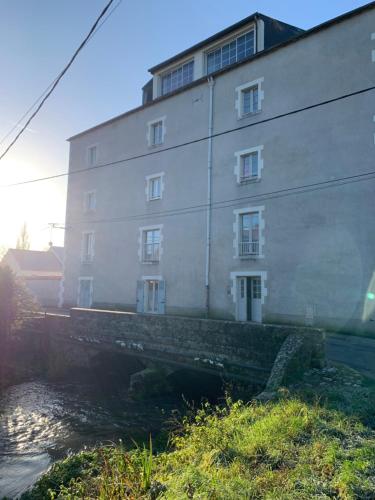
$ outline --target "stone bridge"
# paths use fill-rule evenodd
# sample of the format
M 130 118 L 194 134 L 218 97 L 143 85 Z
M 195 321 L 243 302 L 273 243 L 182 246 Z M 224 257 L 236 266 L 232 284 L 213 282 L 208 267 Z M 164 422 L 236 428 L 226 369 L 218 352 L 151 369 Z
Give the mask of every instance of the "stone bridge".
M 61 358 L 68 359 L 70 364 L 86 366 L 97 353 L 108 351 L 135 357 L 143 362 L 145 367 L 163 367 L 169 372 L 183 368 L 204 372 L 230 379 L 266 386 L 270 388 L 295 377 L 312 366 L 320 366 L 324 361 L 324 345 L 323 332 L 312 328 L 272 325 L 161 315 L 146 315 L 114 311 L 92 310 L 72 308 L 69 316 L 48 314 L 25 325 L 25 330 L 41 334 L 48 339 L 49 347 Z

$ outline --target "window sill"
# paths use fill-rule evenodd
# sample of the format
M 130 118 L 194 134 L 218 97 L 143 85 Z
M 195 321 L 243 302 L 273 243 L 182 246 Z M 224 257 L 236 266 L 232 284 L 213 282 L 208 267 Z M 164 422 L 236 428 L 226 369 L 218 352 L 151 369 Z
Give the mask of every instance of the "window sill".
M 160 195 L 159 197 L 155 197 L 151 198 L 151 197 L 147 200 L 149 201 L 154 201 L 161 200 L 162 198 Z
M 246 114 L 242 113 L 240 114 L 242 115 L 238 116 L 238 120 L 242 120 L 248 118 L 259 115 L 262 111 L 261 109 L 255 112 L 247 113 Z
M 159 264 L 160 260 L 142 260 L 141 263 L 144 264 Z
M 262 256 L 258 254 L 257 255 L 253 254 L 251 255 L 238 255 L 237 257 L 241 260 L 257 260 L 261 258 L 262 258 Z
M 243 180 L 239 180 L 238 183 L 238 185 L 243 185 L 255 183 L 260 182 L 260 177 L 258 176 L 259 177 L 254 177 L 244 178 Z
M 93 258 L 89 259 L 86 258 L 82 258 L 81 260 L 81 264 L 92 264 L 93 262 Z

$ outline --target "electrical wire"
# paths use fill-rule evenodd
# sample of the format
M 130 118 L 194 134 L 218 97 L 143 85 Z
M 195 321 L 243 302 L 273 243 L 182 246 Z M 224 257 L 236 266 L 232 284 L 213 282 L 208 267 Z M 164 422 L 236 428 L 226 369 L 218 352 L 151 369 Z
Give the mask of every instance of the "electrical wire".
M 184 147 L 213 138 L 220 137 L 235 132 L 283 118 L 326 105 L 375 90 L 375 86 L 372 86 L 327 100 L 280 114 L 252 123 L 244 125 L 213 134 L 165 148 L 126 158 L 65 173 L 0 186 L 0 188 L 19 186 L 27 184 L 59 178 L 107 167 L 118 166 L 124 163 Z M 344 177 L 308 184 L 276 190 L 274 191 L 239 197 L 231 199 L 216 201 L 211 204 L 211 209 L 221 209 L 235 206 L 242 202 L 252 200 L 263 200 L 283 197 L 291 195 L 306 193 L 326 188 L 343 186 L 347 184 L 375 178 L 375 170 L 371 171 Z M 207 210 L 209 204 L 205 203 L 203 204 L 184 207 L 179 209 L 167 210 L 158 212 L 138 214 L 106 219 L 74 221 L 70 222 L 68 227 L 74 225 L 91 223 L 92 224 L 129 221 L 153 217 L 166 217 L 196 213 Z M 103 24 L 113 11 L 118 7 L 122 0 L 117 5 L 102 23 Z M 110 2 L 107 7 L 112 3 Z
M 19 127 L 20 123 L 24 120 L 35 107 L 43 97 L 49 90 L 58 78 L 56 77 L 33 103 L 22 116 L 14 125 L 5 136 L 0 139 L 0 145 L 4 143 L 4 142 L 13 132 L 15 130 Z M 113 8 L 103 20 L 97 27 L 88 40 L 88 43 L 92 39 L 110 17 L 119 6 L 123 0 L 119 0 L 117 4 Z
M 0 160 L 4 158 L 4 157 L 14 145 L 26 129 L 31 122 L 39 112 L 43 105 L 53 92 L 80 52 L 93 34 L 99 23 L 102 18 L 103 18 L 110 7 L 114 0 L 110 0 L 102 11 L 97 19 L 91 28 L 88 34 L 84 39 L 76 50 L 71 58 L 68 63 L 55 80 L 52 85 L 35 110 L 28 119 L 25 124 L 0 156 Z
M 309 184 L 262 193 L 214 202 L 211 205 L 211 209 L 214 210 L 229 208 L 237 206 L 245 201 L 255 200 L 259 201 L 263 201 L 271 199 L 283 198 L 288 196 L 308 193 L 330 188 L 343 186 L 348 184 L 375 179 L 375 171 L 366 173 L 350 176 Z M 209 206 L 206 202 L 205 204 L 183 207 L 179 209 L 175 209 L 157 212 L 139 214 L 103 219 L 87 219 L 79 221 L 69 221 L 65 229 L 70 228 L 75 225 L 85 224 L 85 225 L 105 223 L 112 223 L 163 217 L 163 218 L 172 216 L 193 214 L 206 211 Z
M 170 151 L 208 140 L 210 138 L 217 138 L 225 135 L 257 126 L 313 109 L 356 96 L 375 90 L 375 86 L 371 86 L 363 89 L 346 94 L 327 100 L 287 112 L 283 113 L 248 124 L 233 128 L 220 132 L 215 133 L 210 136 L 206 136 L 196 139 L 164 148 L 106 163 L 83 168 L 68 172 L 18 182 L 5 185 L 0 185 L 0 188 L 8 188 L 13 187 L 61 178 L 109 167 L 119 166 L 121 164 Z

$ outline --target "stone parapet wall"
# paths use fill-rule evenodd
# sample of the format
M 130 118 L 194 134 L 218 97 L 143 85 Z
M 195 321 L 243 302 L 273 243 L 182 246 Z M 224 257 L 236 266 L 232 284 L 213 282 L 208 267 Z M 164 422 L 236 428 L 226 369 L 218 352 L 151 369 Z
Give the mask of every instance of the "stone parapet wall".
M 319 364 L 324 356 L 323 332 L 312 328 L 258 324 L 163 315 L 147 315 L 113 311 L 73 309 L 70 317 L 47 315 L 45 319 L 45 328 L 56 340 L 68 338 L 72 341 L 98 349 L 108 349 L 115 350 L 139 357 L 192 368 L 244 380 L 252 379 L 258 382 L 266 382 L 279 352 L 286 339 L 292 334 L 302 338 L 298 356 L 294 356 L 293 365 L 300 371 Z

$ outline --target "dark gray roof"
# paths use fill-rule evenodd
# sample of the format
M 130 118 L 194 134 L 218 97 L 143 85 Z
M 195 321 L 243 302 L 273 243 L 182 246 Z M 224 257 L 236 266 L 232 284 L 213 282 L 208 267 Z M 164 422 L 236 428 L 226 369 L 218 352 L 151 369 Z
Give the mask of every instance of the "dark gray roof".
M 186 56 L 191 53 L 196 51 L 207 45 L 219 40 L 225 36 L 228 35 L 253 21 L 257 19 L 261 19 L 265 21 L 271 21 L 279 23 L 281 25 L 289 27 L 293 30 L 295 34 L 302 33 L 304 30 L 291 25 L 286 24 L 264 15 L 256 11 L 255 13 L 228 27 L 200 42 L 183 51 L 164 61 L 156 65 L 149 69 L 149 72 L 153 73 L 174 62 Z
M 62 265 L 56 255 L 51 251 L 38 251 L 32 250 L 12 249 L 7 250 L 17 262 L 21 270 L 26 271 L 34 271 L 57 272 L 62 272 Z

